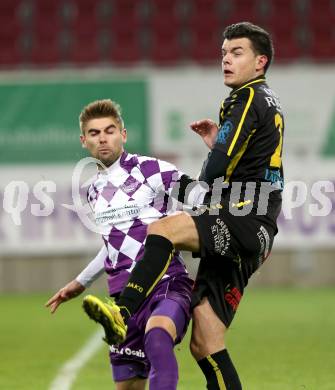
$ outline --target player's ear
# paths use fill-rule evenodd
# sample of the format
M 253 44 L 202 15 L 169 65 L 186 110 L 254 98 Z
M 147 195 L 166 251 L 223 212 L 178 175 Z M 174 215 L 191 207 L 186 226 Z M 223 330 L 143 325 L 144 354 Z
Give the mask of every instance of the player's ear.
M 82 133 L 80 136 L 80 141 L 82 145 L 82 148 L 87 148 L 86 143 L 86 139 L 84 135 Z
M 258 55 L 257 58 L 256 67 L 256 71 L 258 71 L 264 69 L 268 61 L 268 59 L 266 55 Z
M 127 141 L 127 132 L 126 128 L 123 128 L 121 131 L 122 139 L 123 143 L 126 143 Z

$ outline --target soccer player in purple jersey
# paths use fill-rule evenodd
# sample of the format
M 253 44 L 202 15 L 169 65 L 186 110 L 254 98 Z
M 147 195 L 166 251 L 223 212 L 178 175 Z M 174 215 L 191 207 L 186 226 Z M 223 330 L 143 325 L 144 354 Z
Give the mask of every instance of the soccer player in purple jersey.
M 182 175 L 172 164 L 153 158 L 127 153 L 124 149 L 127 136 L 119 106 L 110 100 L 100 100 L 87 105 L 80 114 L 81 140 L 83 147 L 87 148 L 91 155 L 102 162 L 107 168 L 98 170 L 97 176 L 88 191 L 88 200 L 94 213 L 96 223 L 105 228 L 102 236 L 104 244 L 97 256 L 76 278 L 56 293 L 46 304 L 54 313 L 60 304 L 79 295 L 98 277 L 105 271 L 108 275 L 109 296 L 117 297 L 124 287 L 135 264 L 143 256 L 148 224 L 168 215 L 168 194 Z M 148 375 L 151 390 L 176 390 L 178 378 L 178 369 L 173 346 L 180 342 L 189 323 L 191 294 L 193 282 L 189 277 L 180 254 L 176 251 L 171 256 L 171 261 L 161 275 L 162 279 L 149 293 L 137 313 L 128 320 L 126 340 L 124 332 L 119 335 L 124 341 L 117 345 L 109 340 L 106 331 L 106 340 L 110 345 L 110 358 L 116 390 L 144 390 Z M 104 319 L 108 314 L 113 302 L 104 303 L 91 294 L 84 298 L 83 308 L 91 318 L 105 326 Z

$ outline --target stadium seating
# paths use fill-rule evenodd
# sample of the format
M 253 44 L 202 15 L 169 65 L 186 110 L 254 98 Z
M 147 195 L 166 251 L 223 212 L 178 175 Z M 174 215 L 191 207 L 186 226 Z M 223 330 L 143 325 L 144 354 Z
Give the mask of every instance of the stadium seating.
M 60 34 L 62 30 L 62 10 L 63 2 L 61 1 L 56 2 L 52 1 L 35 0 L 35 1 L 31 10 L 31 18 L 29 26 L 29 30 L 31 34 L 30 48 L 30 52 L 28 56 L 28 62 L 31 64 L 38 64 L 42 66 L 57 66 L 62 60 L 62 55 L 60 38 Z
M 276 50 L 276 61 L 330 61 L 335 59 L 335 39 L 332 27 L 335 23 L 335 0 L 277 0 L 271 2 L 264 0 L 92 0 L 0 0 L 0 42 L 1 46 L 0 67 L 23 66 L 28 63 L 32 66 L 58 66 L 63 63 L 82 66 L 108 62 L 118 65 L 135 65 L 141 63 L 151 63 L 155 65 L 178 65 L 186 61 L 204 64 L 216 63 L 220 54 L 221 34 L 226 25 L 243 20 L 254 22 L 263 26 L 272 33 Z
M 173 20 L 167 19 L 163 21 L 156 19 L 149 24 L 148 33 L 148 57 L 155 65 L 172 65 L 182 60 L 184 54 L 181 35 L 182 33 L 182 28 L 181 24 L 178 20 L 174 19 Z
M 198 63 L 207 64 L 220 61 L 222 40 L 222 30 L 220 20 L 213 14 L 210 19 L 205 19 L 208 21 L 201 24 L 201 18 L 197 16 L 193 18 L 189 24 L 190 43 L 189 44 L 189 58 Z
M 31 49 L 29 57 L 28 55 L 28 60 L 30 64 L 39 64 L 45 66 L 55 66 L 61 63 L 63 59 L 60 40 L 58 32 L 53 30 L 51 30 L 40 35 L 34 35 L 31 44 Z
M 180 16 L 180 7 L 181 1 L 173 0 L 149 0 L 150 16 L 150 17 L 154 19 L 161 18 L 168 18 L 169 20 L 174 19 L 174 21 L 178 19 Z
M 19 22 L 8 19 L 7 22 L 5 19 L 0 25 L 0 48 L 1 46 L 0 55 L 0 65 L 7 67 L 19 65 L 24 59 L 23 49 L 21 40 L 22 28 L 21 24 Z
M 25 29 L 21 15 L 22 7 L 22 0 L 4 0 L 0 2 L 0 45 L 1 49 L 0 54 L 0 66 L 7 67 L 16 66 L 25 62 L 25 43 L 22 38 L 24 34 Z
M 141 0 L 114 0 L 112 3 L 112 15 L 116 17 L 123 18 L 125 20 L 128 18 L 132 19 L 136 19 L 141 17 L 141 12 L 143 9 L 144 4 L 145 6 L 145 1 Z
M 335 35 L 333 27 L 335 23 L 335 4 L 330 0 L 321 0 L 316 5 L 314 1 L 310 3 L 307 12 L 307 22 L 309 26 L 309 39 L 308 52 L 310 57 L 317 61 L 328 61 L 335 58 Z
M 242 21 L 248 21 L 258 23 L 260 22 L 260 14 L 259 14 L 256 1 L 240 0 L 233 0 L 231 4 L 229 11 L 225 15 L 225 21 L 224 25 L 228 25 L 234 23 Z
M 127 18 L 126 23 L 124 19 L 123 19 L 116 16 L 112 18 L 107 30 L 108 32 L 110 45 L 108 51 L 108 60 L 117 65 L 133 65 L 139 62 L 143 59 L 143 50 L 141 36 L 140 20 L 136 17 L 132 18 L 131 17 Z
M 312 26 L 310 32 L 310 36 L 308 52 L 310 57 L 317 61 L 329 61 L 334 60 L 335 46 L 335 34 L 333 29 L 328 26 L 334 26 L 335 20 L 330 18 L 320 20 L 320 23 Z
M 92 64 L 100 62 L 102 58 L 98 36 L 96 33 L 92 34 L 89 28 L 86 32 L 82 32 L 73 31 L 73 32 L 69 40 L 69 47 L 67 53 L 65 57 L 65 61 L 70 63 L 74 63 L 80 66 Z
M 1 0 L 0 3 L 0 15 L 1 21 L 11 20 L 15 20 L 19 18 L 21 12 L 25 2 L 24 0 Z

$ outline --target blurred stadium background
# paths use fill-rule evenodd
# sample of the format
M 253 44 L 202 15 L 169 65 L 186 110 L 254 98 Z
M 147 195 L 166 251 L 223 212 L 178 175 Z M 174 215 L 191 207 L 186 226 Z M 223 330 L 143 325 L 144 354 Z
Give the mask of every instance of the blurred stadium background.
M 61 364 L 76 351 L 94 329 L 83 323 L 78 301 L 72 303 L 51 321 L 42 307 L 47 296 L 73 278 L 92 257 L 101 245 L 100 237 L 85 228 L 76 214 L 62 205 L 72 204 L 71 179 L 74 166 L 85 154 L 79 143 L 78 114 L 84 105 L 95 99 L 110 98 L 121 104 L 129 136 L 127 150 L 168 159 L 189 174 L 196 174 L 207 152 L 206 147 L 187 129 L 190 121 L 204 117 L 217 118 L 219 103 L 229 91 L 223 85 L 220 64 L 222 31 L 226 25 L 244 20 L 260 24 L 272 33 L 276 52 L 275 61 L 267 76 L 270 86 L 279 94 L 286 117 L 284 160 L 286 181 L 291 184 L 285 196 L 285 207 L 279 221 L 280 230 L 271 258 L 253 278 L 251 296 L 262 301 L 262 291 L 271 292 L 279 302 L 292 305 L 292 316 L 283 317 L 286 326 L 306 317 L 306 328 L 315 327 L 330 343 L 334 341 L 334 332 L 326 333 L 335 323 L 330 306 L 334 309 L 335 258 L 335 29 L 335 0 L 0 0 L 0 300 L 2 304 L 0 328 L 0 358 L 4 362 L 11 348 L 19 352 L 19 362 L 38 355 L 41 362 L 47 357 L 33 350 L 35 343 L 26 348 L 26 338 L 38 329 L 45 330 L 43 349 L 50 342 L 54 349 L 58 346 L 63 355 L 55 359 L 44 381 L 18 381 L 14 370 L 0 369 L 0 389 L 45 389 Z M 265 388 L 261 377 L 246 389 L 264 389 L 334 389 L 335 376 L 307 385 L 293 380 L 277 386 L 270 376 Z M 267 327 L 266 319 L 281 319 L 270 300 L 254 308 L 260 311 L 259 324 L 253 318 L 251 326 Z M 30 312 L 35 318 L 26 329 L 32 332 L 23 336 L 17 328 L 21 322 L 14 305 L 20 305 L 30 322 Z M 282 352 L 283 361 L 291 345 L 299 349 L 309 337 L 308 333 L 295 345 L 293 338 L 280 341 L 287 346 Z M 320 349 L 320 334 L 315 331 L 314 361 L 322 361 L 325 351 Z M 67 357 L 67 327 L 78 336 L 70 338 L 75 344 Z M 105 291 L 105 282 L 103 277 L 95 286 L 96 291 Z M 190 385 L 186 377 L 183 389 L 197 389 L 205 386 Z M 323 216 L 310 216 L 313 208 L 324 210 Z M 196 272 L 196 261 L 187 260 L 191 273 Z M 299 308 L 310 299 L 315 308 L 305 304 L 305 311 Z M 292 377 L 278 362 L 283 376 Z M 18 365 L 17 355 L 7 361 Z M 107 386 L 99 388 L 112 388 L 108 372 Z M 234 353 L 243 355 L 243 345 Z M 306 351 L 296 358 L 303 362 Z M 241 312 L 243 322 L 251 319 Z M 298 189 L 297 181 L 307 185 Z M 323 182 L 318 193 L 317 180 Z M 44 216 L 36 217 L 39 210 Z

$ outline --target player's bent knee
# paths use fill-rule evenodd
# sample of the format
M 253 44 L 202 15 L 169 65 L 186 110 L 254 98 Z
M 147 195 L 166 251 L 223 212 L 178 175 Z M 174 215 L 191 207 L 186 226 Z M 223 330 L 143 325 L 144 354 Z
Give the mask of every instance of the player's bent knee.
M 116 382 L 115 385 L 116 385 L 115 389 L 118 390 L 145 390 L 146 386 L 146 379 L 138 378 L 134 378 L 120 382 Z
M 189 227 L 186 225 L 189 216 L 185 213 L 178 213 L 173 215 L 168 216 L 153 222 L 148 225 L 147 234 L 158 234 L 167 238 L 178 232 L 179 228 Z
M 154 315 L 150 317 L 146 326 L 145 332 L 148 333 L 151 329 L 156 328 L 160 328 L 167 332 L 175 342 L 177 335 L 176 325 L 170 317 L 163 315 Z
M 148 227 L 147 234 L 152 234 L 159 235 L 169 240 L 173 244 L 176 249 L 181 250 L 186 250 L 196 252 L 199 250 L 199 238 L 198 233 L 193 220 L 187 213 L 181 212 L 176 214 L 163 218 L 157 221 L 151 223 Z

